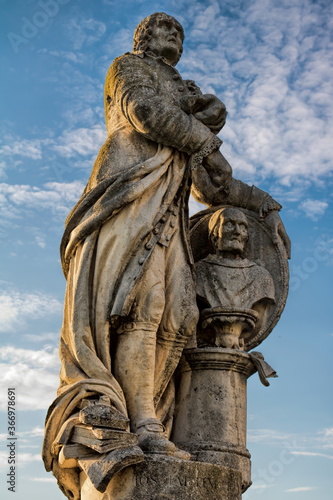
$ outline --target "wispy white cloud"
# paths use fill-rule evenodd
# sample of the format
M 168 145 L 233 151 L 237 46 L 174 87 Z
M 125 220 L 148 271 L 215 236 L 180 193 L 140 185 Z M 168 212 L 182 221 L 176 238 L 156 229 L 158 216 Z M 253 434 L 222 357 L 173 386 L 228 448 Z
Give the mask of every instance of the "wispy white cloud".
M 40 54 L 41 54 L 58 58 L 67 61 L 74 63 L 83 63 L 84 61 L 84 55 L 81 53 L 77 51 L 75 52 L 71 51 L 57 50 L 48 50 L 45 48 L 38 50 L 39 55 Z
M 42 160 L 47 163 L 42 168 L 47 168 L 51 158 L 51 164 L 63 161 L 63 158 L 71 158 L 70 169 L 87 167 L 81 163 L 86 161 L 91 168 L 94 158 L 106 137 L 106 131 L 104 123 L 104 112 L 100 102 L 100 95 L 102 91 L 93 79 L 86 77 L 86 83 L 80 82 L 80 94 L 77 99 L 73 99 L 71 105 L 64 113 L 68 128 L 64 129 L 58 136 L 35 139 L 27 139 L 7 134 L 0 138 L 0 154 L 2 158 L 0 165 L 0 179 L 6 179 L 10 171 L 18 165 L 22 166 L 22 160 Z M 84 79 L 82 72 L 74 72 L 73 78 Z M 85 127 L 78 127 L 79 123 L 84 123 Z M 70 81 L 71 87 L 74 81 Z M 98 99 L 96 104 L 97 95 Z
M 89 155 L 96 154 L 98 150 L 105 140 L 106 136 L 105 126 L 97 125 L 90 128 L 81 128 L 69 131 L 65 131 L 53 147 L 62 157 L 70 157 L 77 154 L 84 155 Z
M 333 460 L 333 455 L 330 455 L 316 452 L 304 451 L 292 451 L 290 452 L 294 455 L 300 456 L 319 457 L 326 458 L 332 460 Z
M 0 348 L 0 360 L 3 362 L 9 362 L 15 365 L 15 364 L 23 362 L 30 366 L 35 366 L 39 368 L 53 368 L 58 365 L 58 354 L 57 349 L 49 350 L 44 349 L 38 350 L 34 350 L 19 348 L 12 346 L 5 346 Z
M 333 427 L 329 428 L 327 428 L 323 430 L 318 434 L 320 434 L 322 443 L 324 448 L 333 448 Z
M 68 211 L 79 198 L 83 190 L 84 186 L 82 182 L 78 181 L 74 181 L 69 183 L 55 182 L 51 182 L 44 184 L 43 188 L 29 185 L 12 185 L 5 183 L 0 184 L 0 211 L 4 219 L 16 217 L 17 218 L 21 216 L 24 210 L 29 209 L 37 209 L 50 210 L 54 213 L 63 215 L 68 213 Z
M 39 454 L 23 453 L 20 452 L 19 459 L 20 467 L 22 466 L 23 467 L 28 464 L 32 462 L 41 462 L 41 455 Z M 8 468 L 8 453 L 0 451 L 0 467 L 1 469 Z
M 72 117 L 63 129 L 63 133 L 68 128 L 73 129 L 78 123 L 82 122 L 82 127 L 89 127 L 98 124 L 102 125 L 104 121 L 103 106 L 103 102 L 101 98 L 103 94 L 104 77 L 92 76 L 87 71 L 87 65 L 94 64 L 88 57 L 84 57 L 84 65 L 78 65 L 66 61 L 54 72 L 50 75 L 42 77 L 45 84 L 56 87 L 60 95 L 66 100 L 67 108 L 64 114 L 64 118 Z M 103 61 L 97 58 L 98 64 L 103 66 Z M 99 66 L 97 70 L 97 73 L 101 72 Z M 105 72 L 107 69 L 107 64 L 105 63 Z M 96 59 L 95 54 L 91 58 Z
M 44 434 L 44 428 L 40 427 L 36 427 L 32 429 L 31 429 L 28 431 L 23 432 L 19 432 L 18 435 L 21 437 L 28 437 L 32 438 L 37 437 L 42 437 Z
M 50 315 L 60 314 L 62 308 L 62 304 L 58 300 L 53 297 L 41 292 L 21 292 L 14 290 L 0 292 L 0 332 L 12 332 L 23 327 L 28 319 L 36 319 Z
M 284 491 L 287 492 L 303 492 L 310 491 L 318 489 L 319 488 L 315 487 L 304 486 L 302 487 L 298 487 L 286 490 Z
M 34 482 L 51 483 L 56 483 L 56 478 L 54 477 L 31 477 L 27 478 L 27 479 Z
M 266 484 L 253 484 L 251 487 L 251 491 L 254 490 L 263 490 L 271 487 L 274 485 Z
M 277 443 L 285 441 L 291 441 L 294 439 L 294 435 L 290 433 L 286 433 L 278 431 L 271 429 L 258 429 L 254 430 L 249 428 L 248 433 L 248 442 L 268 442 L 272 443 L 273 442 Z
M 226 4 L 213 0 L 203 3 L 198 0 L 183 0 L 180 6 L 176 1 L 170 2 L 170 11 L 185 25 L 186 45 L 180 68 L 182 74 L 197 81 L 204 91 L 218 94 L 225 102 L 229 111 L 228 123 L 221 133 L 224 142 L 222 149 L 234 168 L 235 175 L 246 181 L 260 183 L 267 179 L 292 188 L 294 201 L 299 201 L 306 189 L 314 183 L 319 183 L 332 174 L 333 156 L 331 145 L 333 130 L 333 93 L 331 83 L 333 77 L 332 44 L 329 38 L 333 7 L 331 3 L 316 3 L 306 0 L 301 4 L 275 0 L 251 0 L 240 5 L 230 2 Z M 28 143 L 18 140 L 6 147 L 5 154 L 25 154 L 40 159 L 45 146 L 66 158 L 73 158 L 77 155 L 93 157 L 105 138 L 101 101 L 103 83 L 101 77 L 94 78 L 77 66 L 84 61 L 83 55 L 90 60 L 89 46 L 103 39 L 103 46 L 97 53 L 97 65 L 107 67 L 108 59 L 130 49 L 132 32 L 113 19 L 112 34 L 107 34 L 106 24 L 102 21 L 80 12 L 66 22 L 66 33 L 73 42 L 73 51 L 52 50 L 49 54 L 65 61 L 62 69 L 48 78 L 58 78 L 60 91 L 71 97 L 71 103 L 64 115 L 71 127 L 85 123 L 92 128 L 65 129 L 60 137 L 46 140 L 35 140 Z
M 80 50 L 85 46 L 92 45 L 102 37 L 106 31 L 106 25 L 102 22 L 92 18 L 85 18 L 81 15 L 77 15 L 77 16 L 70 19 L 69 23 L 67 23 L 66 28 L 67 33 L 73 44 L 73 48 L 75 51 Z
M 188 13 L 186 32 L 189 48 L 185 50 L 181 69 L 200 84 L 205 91 L 218 94 L 226 104 L 229 114 L 226 127 L 221 131 L 221 138 L 225 141 L 222 148 L 234 169 L 235 175 L 252 182 L 259 182 L 263 179 L 274 179 L 285 186 L 319 183 L 333 172 L 333 154 L 331 144 L 333 132 L 333 93 L 331 82 L 333 78 L 332 45 L 329 36 L 333 5 L 329 3 L 320 5 L 309 1 L 300 4 L 274 0 L 267 2 L 254 0 L 241 5 L 224 5 L 212 0 L 206 8 L 198 1 L 191 2 L 191 8 Z
M 98 141 L 93 151 L 89 150 L 89 155 L 97 153 L 99 147 L 103 142 L 105 140 L 106 134 L 104 123 L 104 109 L 99 98 L 94 101 L 94 95 L 90 95 L 93 102 L 87 103 L 86 99 L 73 99 L 71 102 L 71 106 L 68 107 L 64 113 L 64 117 L 68 126 L 71 130 L 82 125 L 84 131 L 88 127 L 95 127 L 97 123 L 101 128 L 100 136 L 98 136 Z M 66 145 L 66 140 L 63 135 L 60 140 L 60 146 Z M 91 158 L 89 156 L 89 168 L 91 168 L 92 164 Z M 103 92 L 102 88 L 98 88 L 100 96 Z M 79 156 L 80 163 L 82 163 L 82 156 Z M 71 155 L 71 162 L 73 162 L 73 158 Z
M 44 249 L 46 246 L 45 238 L 42 236 L 37 235 L 36 237 L 35 235 L 35 240 L 37 244 L 40 248 Z
M 259 443 L 269 446 L 273 446 L 286 448 L 292 454 L 297 456 L 320 457 L 333 460 L 333 454 L 326 453 L 327 451 L 333 449 L 333 428 L 326 428 L 318 430 L 316 433 L 291 433 L 283 432 L 272 429 L 258 429 L 254 430 L 250 428 L 248 431 L 248 441 L 254 443 Z
M 18 432 L 17 431 L 16 436 L 20 438 L 20 442 L 26 442 L 26 437 L 30 440 L 36 438 L 41 438 L 44 434 L 44 428 L 40 427 L 36 427 L 23 432 Z M 8 434 L 3 433 L 5 434 L 0 434 L 0 441 L 4 441 L 8 439 Z M 24 447 L 26 446 L 25 444 Z
M 133 34 L 130 30 L 120 26 L 119 30 L 114 32 L 109 36 L 104 45 L 104 51 L 105 55 L 101 57 L 103 62 L 104 60 L 108 65 L 116 57 L 117 57 L 122 53 L 128 52 L 132 50 L 132 46 Z
M 17 388 L 17 399 L 20 410 L 35 410 L 48 408 L 54 398 L 55 392 L 58 385 L 58 374 L 59 368 L 58 349 L 49 350 L 43 349 L 35 351 L 26 349 L 16 348 L 12 346 L 0 347 L 0 377 L 3 382 L 3 388 L 8 386 Z M 0 409 L 5 409 L 5 398 L 1 397 Z
M 42 159 L 42 140 L 38 139 L 30 140 L 19 138 L 15 138 L 8 136 L 4 136 L 3 142 L 8 141 L 8 143 L 2 144 L 0 147 L 0 154 L 3 156 L 10 156 L 8 157 L 16 156 L 20 156 L 36 160 Z
M 324 215 L 325 212 L 328 207 L 328 203 L 320 200 L 306 199 L 300 205 L 300 209 L 305 212 L 306 216 L 315 221 L 317 220 Z
M 24 334 L 24 338 L 28 341 L 36 343 L 39 343 L 49 341 L 52 343 L 56 342 L 59 337 L 59 333 L 46 332 L 48 333 L 36 334 Z
M 0 179 L 3 180 L 7 178 L 6 172 L 7 166 L 6 162 L 2 161 L 0 161 Z

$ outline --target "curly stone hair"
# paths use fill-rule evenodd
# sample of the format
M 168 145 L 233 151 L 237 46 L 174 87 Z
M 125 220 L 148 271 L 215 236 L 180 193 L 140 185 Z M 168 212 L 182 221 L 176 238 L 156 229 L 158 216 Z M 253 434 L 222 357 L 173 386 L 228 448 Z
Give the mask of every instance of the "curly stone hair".
M 156 22 L 163 20 L 170 21 L 174 23 L 178 31 L 181 33 L 182 41 L 184 40 L 184 32 L 183 28 L 179 22 L 174 18 L 162 12 L 157 12 L 143 19 L 137 26 L 134 32 L 133 43 L 133 52 L 136 53 L 145 52 L 149 47 L 149 42 L 151 38 L 152 33 L 152 29 Z M 177 62 L 180 58 L 182 53 L 181 49 Z

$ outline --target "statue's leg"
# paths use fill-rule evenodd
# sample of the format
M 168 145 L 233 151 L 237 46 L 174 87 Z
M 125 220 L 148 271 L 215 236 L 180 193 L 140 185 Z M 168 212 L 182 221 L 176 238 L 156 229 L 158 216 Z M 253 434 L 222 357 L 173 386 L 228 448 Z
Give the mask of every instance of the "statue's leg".
M 141 284 L 138 288 L 134 306 L 128 321 L 120 327 L 114 365 L 114 373 L 124 392 L 127 404 L 132 430 L 137 433 L 140 447 L 146 452 L 167 454 L 186 459 L 190 458 L 189 454 L 178 449 L 172 442 L 167 439 L 164 426 L 156 415 L 154 400 L 154 380 L 156 356 L 156 341 L 157 331 L 162 318 L 165 305 L 165 247 L 157 245 L 154 250 L 144 274 Z M 165 368 L 168 373 L 167 359 Z
M 113 372 L 125 393 L 130 395 L 126 398 L 127 406 L 131 422 L 132 429 L 136 431 L 136 423 L 145 418 L 155 418 L 155 411 L 150 398 L 150 402 L 145 403 L 141 409 L 141 400 L 140 393 L 149 398 L 154 378 L 156 342 L 156 333 L 159 326 L 165 305 L 164 292 L 164 249 L 157 245 L 154 249 L 147 263 L 136 289 L 136 296 L 132 308 L 128 317 L 124 317 L 121 325 L 118 329 L 117 341 L 113 368 Z M 137 390 L 133 387 L 137 384 L 141 386 Z
M 155 405 L 157 406 L 169 382 L 179 363 L 183 350 L 189 339 L 195 332 L 199 314 L 196 302 L 195 286 L 191 270 L 180 233 L 178 231 L 173 237 L 168 248 L 166 249 L 165 270 L 165 305 L 157 336 L 156 358 L 155 371 Z
M 166 438 L 164 431 L 164 425 L 157 419 L 154 404 L 154 381 L 156 346 L 156 334 L 162 315 L 164 307 L 164 248 L 157 246 L 152 254 L 138 288 L 135 302 L 129 318 L 118 330 L 118 339 L 114 365 L 114 373 L 124 392 L 132 431 L 137 433 L 139 438 L 139 444 L 145 451 L 171 454 L 177 447 Z
M 156 341 L 156 332 L 141 330 L 130 332 L 119 335 L 119 340 L 116 359 L 116 375 L 122 387 L 128 406 L 128 411 L 131 421 L 132 430 L 138 434 L 138 444 L 144 451 L 158 453 L 173 455 L 176 450 L 175 445 L 166 438 L 164 431 L 164 426 L 156 417 L 154 402 L 154 376 Z
M 115 358 L 114 371 L 116 377 L 119 381 L 125 395 L 128 412 L 130 417 L 132 430 L 136 432 L 137 428 L 141 421 L 156 418 L 155 410 L 153 402 L 154 378 L 155 361 L 156 339 L 156 331 L 151 331 L 135 329 L 135 330 L 126 332 L 119 334 L 118 339 L 117 350 Z

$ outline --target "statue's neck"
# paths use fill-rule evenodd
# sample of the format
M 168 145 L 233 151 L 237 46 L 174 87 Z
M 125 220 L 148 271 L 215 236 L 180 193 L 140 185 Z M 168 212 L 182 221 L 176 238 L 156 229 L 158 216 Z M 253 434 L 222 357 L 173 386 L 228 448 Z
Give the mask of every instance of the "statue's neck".
M 224 251 L 216 250 L 214 255 L 216 255 L 221 258 L 223 258 L 229 260 L 240 260 L 243 258 L 241 253 L 237 252 Z

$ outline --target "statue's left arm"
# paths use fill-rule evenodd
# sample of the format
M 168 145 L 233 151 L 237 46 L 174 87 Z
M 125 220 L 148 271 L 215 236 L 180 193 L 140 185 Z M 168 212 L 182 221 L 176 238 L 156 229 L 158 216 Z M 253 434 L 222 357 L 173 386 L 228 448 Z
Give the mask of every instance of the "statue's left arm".
M 192 194 L 196 200 L 209 206 L 230 205 L 250 210 L 258 213 L 261 221 L 265 223 L 271 233 L 274 244 L 278 244 L 281 240 L 286 250 L 289 259 L 290 257 L 290 240 L 287 234 L 279 214 L 282 206 L 276 201 L 266 192 L 254 186 L 250 186 L 243 182 L 232 177 L 232 168 L 224 157 L 218 150 L 203 159 L 202 163 L 197 162 L 194 166 L 192 174 L 193 185 L 192 186 Z

